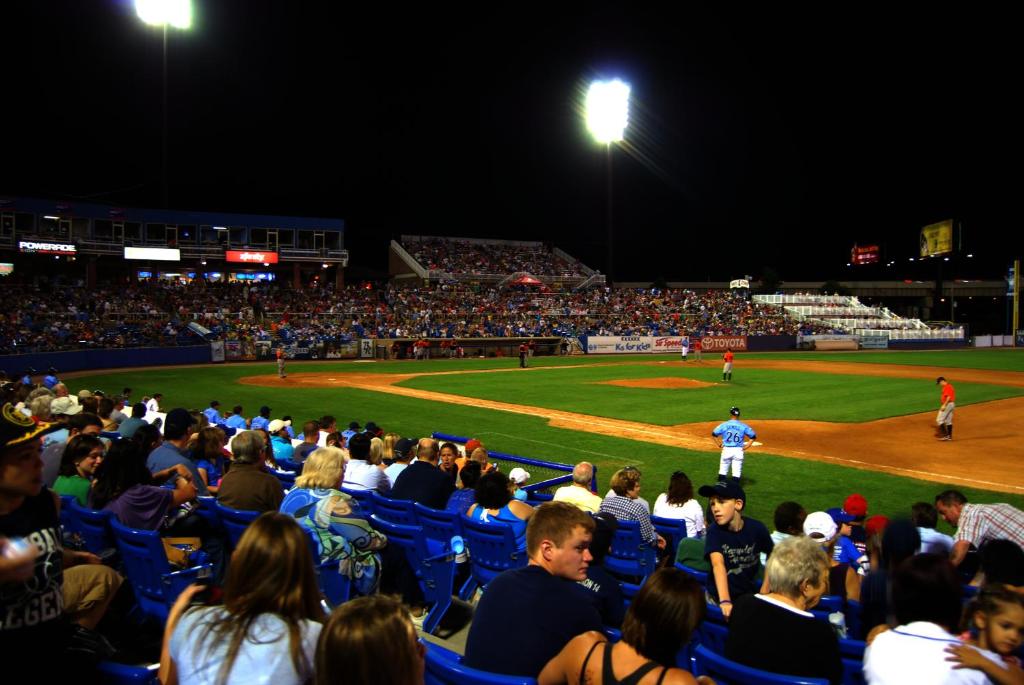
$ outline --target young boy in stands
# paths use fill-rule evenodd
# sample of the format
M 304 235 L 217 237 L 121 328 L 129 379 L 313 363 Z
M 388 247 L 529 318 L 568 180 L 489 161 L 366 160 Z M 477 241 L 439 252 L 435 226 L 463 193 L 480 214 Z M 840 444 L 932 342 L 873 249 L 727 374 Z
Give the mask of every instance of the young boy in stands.
M 715 484 L 702 486 L 699 490 L 699 495 L 709 498 L 715 525 L 709 526 L 705 543 L 705 555 L 710 563 L 712 572 L 708 577 L 707 593 L 709 600 L 720 607 L 726 619 L 730 616 L 734 600 L 740 596 L 757 592 L 756 576 L 761 566 L 760 553 L 770 554 L 774 546 L 767 528 L 759 521 L 741 516 L 746 499 L 743 489 L 734 481 L 724 482 L 720 481 Z M 765 592 L 763 585 L 760 592 Z

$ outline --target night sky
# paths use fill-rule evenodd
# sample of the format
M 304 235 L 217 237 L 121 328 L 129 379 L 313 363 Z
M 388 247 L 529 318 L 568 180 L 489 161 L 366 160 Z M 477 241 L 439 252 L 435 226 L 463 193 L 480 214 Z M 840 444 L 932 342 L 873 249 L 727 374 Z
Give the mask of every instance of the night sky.
M 921 226 L 950 217 L 961 223 L 965 255 L 946 265 L 945 277 L 998 278 L 1021 245 L 1020 170 L 1021 151 L 1020 53 L 1016 22 L 991 10 L 854 6 L 824 10 L 819 5 L 725 8 L 703 4 L 538 4 L 410 10 L 394 4 L 376 14 L 356 14 L 348 3 L 197 1 L 193 30 L 170 35 L 168 59 L 170 199 L 171 208 L 338 217 L 347 221 L 346 243 L 356 267 L 385 269 L 387 240 L 404 233 L 540 239 L 555 243 L 597 268 L 604 268 L 606 192 L 604 149 L 590 140 L 578 111 L 584 86 L 594 77 L 620 76 L 634 87 L 628 148 L 613 151 L 615 276 L 621 280 L 722 280 L 774 269 L 782 279 L 934 278 L 934 265 L 911 264 Z M 1 193 L 156 207 L 160 204 L 161 42 L 159 30 L 142 25 L 129 2 L 108 0 L 34 1 L 4 6 Z M 852 243 L 879 243 L 895 267 L 846 268 Z

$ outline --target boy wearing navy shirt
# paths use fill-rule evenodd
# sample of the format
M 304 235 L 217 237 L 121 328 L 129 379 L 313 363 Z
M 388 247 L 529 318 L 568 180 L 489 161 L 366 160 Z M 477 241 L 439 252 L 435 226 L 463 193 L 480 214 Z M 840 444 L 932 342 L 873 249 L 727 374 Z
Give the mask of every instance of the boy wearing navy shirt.
M 727 619 L 731 613 L 733 601 L 740 596 L 758 592 L 756 577 L 759 570 L 761 553 L 770 554 L 774 546 L 767 528 L 759 521 L 741 516 L 746 499 L 743 489 L 734 481 L 724 482 L 720 480 L 717 484 L 701 486 L 699 495 L 709 498 L 715 525 L 709 527 L 705 541 L 705 557 L 710 561 L 712 572 L 708 574 L 707 598 L 718 605 Z

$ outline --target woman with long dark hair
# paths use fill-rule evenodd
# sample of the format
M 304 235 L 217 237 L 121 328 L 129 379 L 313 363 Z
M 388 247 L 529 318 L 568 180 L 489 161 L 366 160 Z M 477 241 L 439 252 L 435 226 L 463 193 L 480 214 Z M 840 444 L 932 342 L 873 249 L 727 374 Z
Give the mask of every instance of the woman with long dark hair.
M 658 517 L 685 520 L 688 538 L 699 538 L 704 536 L 706 525 L 702 506 L 694 497 L 694 488 L 692 482 L 683 471 L 677 471 L 672 474 L 667 493 L 661 493 L 656 500 L 653 509 L 653 515 Z
M 539 685 L 631 682 L 640 685 L 693 685 L 707 680 L 697 680 L 688 672 L 675 666 L 677 652 L 688 642 L 693 631 L 703 619 L 705 608 L 704 591 L 696 581 L 683 571 L 671 567 L 658 570 L 649 577 L 631 603 L 622 626 L 622 639 L 616 643 L 609 643 L 603 634 L 595 631 L 588 632 L 574 638 L 545 667 L 538 677 Z M 629 674 L 617 679 L 616 674 Z
M 312 680 L 313 660 L 324 614 L 319 604 L 319 594 L 307 536 L 289 516 L 268 511 L 255 520 L 244 532 L 235 550 L 224 587 L 223 606 L 189 606 L 193 596 L 204 587 L 194 584 L 182 593 L 169 613 L 161 656 L 159 677 L 162 683 L 232 683 L 265 682 L 277 685 L 298 685 Z

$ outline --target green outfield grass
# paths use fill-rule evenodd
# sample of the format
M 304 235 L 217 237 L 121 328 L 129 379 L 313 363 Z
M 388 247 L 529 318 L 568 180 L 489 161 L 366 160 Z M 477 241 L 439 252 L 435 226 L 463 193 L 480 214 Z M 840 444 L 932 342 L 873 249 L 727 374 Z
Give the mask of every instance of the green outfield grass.
M 821 421 L 860 422 L 933 410 L 938 400 L 934 382 L 910 379 L 737 368 L 731 383 L 722 383 L 718 367 L 626 365 L 535 372 L 489 373 L 420 376 L 401 382 L 402 386 L 465 396 L 663 425 L 722 419 L 732 405 L 742 406 L 744 417 L 764 419 L 800 419 Z M 961 405 L 1024 395 L 1023 388 L 957 382 L 957 403 Z M 614 386 L 602 383 L 610 380 L 670 377 L 695 379 L 717 385 L 699 388 L 657 389 Z
M 598 465 L 602 495 L 613 470 L 630 463 L 639 466 L 644 474 L 642 495 L 652 502 L 676 469 L 684 469 L 698 485 L 715 479 L 719 457 L 709 441 L 709 451 L 695 451 L 551 427 L 542 418 L 452 404 L 431 402 L 355 389 L 272 389 L 236 383 L 238 377 L 277 373 L 273 363 L 132 371 L 93 375 L 68 381 L 72 390 L 100 388 L 113 393 L 129 385 L 137 397 L 162 391 L 166 407 L 204 408 L 214 398 L 225 407 L 241 403 L 250 417 L 261 404 L 270 405 L 276 418 L 289 413 L 297 423 L 329 412 L 342 422 L 374 420 L 387 430 L 418 437 L 436 431 L 481 438 L 490 449 L 565 463 L 587 460 Z M 756 415 L 804 412 L 801 418 L 813 418 L 822 405 L 829 407 L 830 420 L 861 420 L 879 413 L 879 403 L 895 413 L 932 410 L 938 398 L 934 386 L 904 379 L 870 378 L 738 369 L 732 387 L 684 391 L 687 401 L 670 400 L 668 409 L 687 420 L 722 419 L 719 396 L 726 408 L 740 395 L 745 414 Z M 866 495 L 873 513 L 902 516 L 916 500 L 930 501 L 944 487 L 940 484 L 755 452 L 745 461 L 744 478 L 749 498 L 748 513 L 770 525 L 775 505 L 787 499 L 799 501 L 808 511 L 840 505 L 851 491 Z M 536 358 L 533 366 L 616 364 L 612 366 L 533 373 L 466 374 L 444 377 L 448 392 L 464 391 L 479 380 L 489 382 L 504 392 L 508 384 L 550 383 L 544 392 L 557 398 L 595 389 L 633 392 L 629 389 L 588 385 L 566 386 L 566 374 L 590 373 L 606 378 L 635 377 L 635 372 L 655 377 L 684 372 L 687 377 L 714 380 L 718 369 L 640 366 L 635 362 L 675 358 L 642 356 L 621 359 L 602 357 Z M 374 373 L 405 373 L 514 367 L 518 360 L 508 358 L 480 360 L 440 360 L 365 364 L 327 363 L 292 365 L 291 372 Z M 958 400 L 978 401 L 1017 394 L 1013 388 L 958 383 Z M 964 488 L 972 502 L 1004 501 L 1024 509 L 1024 497 Z M 964 368 L 979 361 L 974 351 L 947 353 Z M 509 401 L 548 406 L 552 400 L 521 397 Z M 883 353 L 899 364 L 901 355 L 927 356 L 934 353 Z M 1013 353 L 994 352 L 1010 360 L 1017 358 Z M 844 405 L 861 416 L 845 415 Z M 831 354 L 845 360 L 858 355 Z M 633 397 L 625 403 L 646 401 Z M 806 360 L 813 355 L 792 356 Z M 641 390 L 638 395 L 659 391 Z
M 832 352 L 761 353 L 748 355 L 766 358 L 781 359 L 817 360 L 828 361 L 928 366 L 988 370 L 1000 370 L 1024 372 L 1024 349 L 1005 348 L 1001 349 L 976 349 L 921 351 L 878 351 Z

